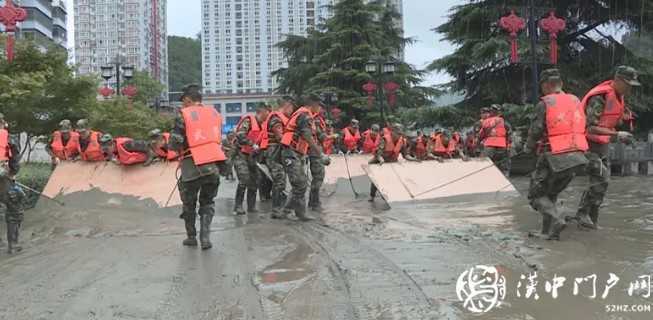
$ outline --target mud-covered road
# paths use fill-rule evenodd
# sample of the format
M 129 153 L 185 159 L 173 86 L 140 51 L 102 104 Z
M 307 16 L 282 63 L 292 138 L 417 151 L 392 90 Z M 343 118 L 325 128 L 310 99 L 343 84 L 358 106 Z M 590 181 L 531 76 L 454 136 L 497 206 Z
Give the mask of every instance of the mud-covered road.
M 25 250 L 18 255 L 7 256 L 4 241 L 0 255 L 0 319 L 193 319 L 580 319 L 652 319 L 653 312 L 610 312 L 611 305 L 653 305 L 642 286 L 628 294 L 629 284 L 639 276 L 653 274 L 653 191 L 647 178 L 616 178 L 612 183 L 598 232 L 579 231 L 573 226 L 565 230 L 562 242 L 550 242 L 528 237 L 528 232 L 539 228 L 538 218 L 522 197 L 508 198 L 492 196 L 396 206 L 388 211 L 379 199 L 375 204 L 352 197 L 348 184 L 340 183 L 334 196 L 325 200 L 325 212 L 318 221 L 304 224 L 292 221 L 276 221 L 257 216 L 235 217 L 231 213 L 234 184 L 223 182 L 212 229 L 213 249 L 206 251 L 181 247 L 184 231 L 177 210 L 157 209 L 150 203 L 94 192 L 71 195 L 63 199 L 67 206 L 63 208 L 42 201 L 37 209 L 28 212 L 23 239 Z M 506 297 L 501 305 L 486 314 L 474 315 L 458 300 L 456 283 L 461 272 L 477 265 L 495 266 L 506 279 Z M 573 188 L 563 194 L 561 205 L 573 214 L 585 179 L 578 178 Z M 537 271 L 537 301 L 533 295 L 526 299 L 526 276 Z M 555 277 L 567 278 L 555 299 L 545 285 Z M 578 282 L 578 293 L 573 293 L 575 278 L 596 275 L 596 297 L 592 298 L 591 280 Z M 611 272 L 620 278 L 602 299 Z M 522 191 L 529 185 L 526 178 L 518 178 L 513 182 Z M 367 194 L 368 182 L 360 180 L 356 184 L 359 193 Z

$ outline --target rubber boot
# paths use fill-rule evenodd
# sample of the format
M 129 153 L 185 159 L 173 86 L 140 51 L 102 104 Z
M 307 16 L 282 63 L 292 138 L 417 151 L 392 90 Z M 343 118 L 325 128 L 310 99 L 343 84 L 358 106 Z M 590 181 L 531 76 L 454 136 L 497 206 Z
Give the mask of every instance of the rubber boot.
M 7 222 L 6 229 L 6 235 L 8 247 L 8 254 L 12 254 L 13 252 L 13 237 L 12 224 L 8 223 Z
M 20 224 L 13 223 L 9 223 L 7 226 L 7 233 L 8 249 L 8 253 L 11 254 L 15 252 L 19 252 L 22 251 L 22 247 L 18 245 L 19 234 Z
M 236 192 L 234 208 L 234 214 L 237 215 L 245 215 L 246 213 L 244 209 L 243 208 L 243 203 L 245 195 L 245 187 L 238 186 Z
M 312 211 L 320 213 L 323 211 L 319 195 L 320 190 L 318 189 L 316 190 L 311 190 L 309 197 L 310 199 L 311 197 L 313 201 L 309 203 L 309 207 L 310 207 Z
M 306 206 L 303 204 L 296 203 L 294 207 L 295 211 L 295 214 L 298 219 L 303 222 L 310 221 L 314 220 L 314 218 L 306 214 Z
M 588 216 L 593 224 L 594 228 L 593 227 L 594 230 L 598 229 L 598 225 L 599 211 L 600 206 L 592 206 L 590 209 L 589 214 Z
M 596 229 L 596 226 L 590 216 L 593 206 L 587 203 L 589 194 L 585 191 L 581 197 L 581 201 L 575 218 L 577 221 L 579 228 L 592 229 Z
M 284 195 L 280 195 L 279 201 L 279 205 L 278 210 L 273 210 L 273 212 L 271 216 L 273 219 L 286 219 L 288 215 L 292 212 L 292 205 L 291 201 L 286 201 L 286 200 Z
M 545 236 L 549 235 L 551 229 L 553 218 L 549 215 L 544 214 L 542 218 L 542 228 L 541 233 L 544 237 Z
M 186 246 L 190 246 L 194 247 L 198 245 L 198 243 L 196 237 L 197 233 L 195 223 L 195 219 L 184 219 L 185 221 L 185 227 L 187 234 L 187 239 L 183 240 L 183 245 Z
M 560 218 L 557 207 L 554 203 L 553 206 L 550 210 L 552 218 L 553 222 L 554 221 L 548 240 L 560 240 L 560 236 L 562 231 L 566 228 L 566 222 L 564 218 Z
M 256 209 L 257 191 L 256 189 L 252 190 L 248 189 L 247 192 L 247 203 L 248 213 L 258 213 L 258 210 Z
M 206 250 L 212 248 L 212 244 L 210 241 L 210 229 L 213 217 L 212 215 L 206 214 L 201 216 L 200 225 L 200 236 L 201 248 L 202 250 Z
M 372 184 L 370 192 L 370 196 L 368 200 L 370 202 L 374 202 L 375 200 L 376 194 L 377 192 L 377 188 Z

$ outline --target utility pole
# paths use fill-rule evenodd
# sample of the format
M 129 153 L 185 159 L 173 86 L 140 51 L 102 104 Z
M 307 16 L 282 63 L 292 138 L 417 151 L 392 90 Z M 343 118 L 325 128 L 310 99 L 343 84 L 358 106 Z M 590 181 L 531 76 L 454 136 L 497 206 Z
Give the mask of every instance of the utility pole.
M 539 97 L 539 74 L 537 56 L 537 51 L 536 53 L 538 37 L 537 32 L 537 18 L 535 13 L 535 9 L 534 0 L 528 0 L 529 12 L 529 31 L 531 43 L 532 74 L 533 85 L 532 100 L 533 104 L 537 104 Z

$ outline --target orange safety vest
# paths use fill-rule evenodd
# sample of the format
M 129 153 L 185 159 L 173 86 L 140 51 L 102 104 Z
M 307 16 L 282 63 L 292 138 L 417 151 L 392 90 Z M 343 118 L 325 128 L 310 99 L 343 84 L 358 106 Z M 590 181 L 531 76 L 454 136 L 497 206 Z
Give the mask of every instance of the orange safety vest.
M 361 138 L 360 132 L 358 129 L 354 134 L 350 133 L 353 128 L 349 127 L 342 129 L 343 133 L 343 142 L 348 151 L 352 151 L 356 150 L 359 142 Z
M 169 149 L 163 148 L 158 148 L 154 150 L 155 152 L 159 157 L 164 159 L 168 161 L 173 161 L 177 160 L 178 156 L 178 153 Z M 165 145 L 168 145 L 170 137 L 170 133 L 165 132 L 162 136 L 163 136 Z
M 392 134 L 392 130 L 386 130 L 384 133 L 385 147 L 383 156 L 386 160 L 393 161 L 397 161 L 403 147 L 405 143 L 405 139 L 401 136 L 396 143 L 393 141 Z
M 609 129 L 615 129 L 624 116 L 625 106 L 625 102 L 623 96 L 619 96 L 613 87 L 613 79 L 602 83 L 590 90 L 582 100 L 580 105 L 582 110 L 586 110 L 587 104 L 592 97 L 599 95 L 604 95 L 605 99 L 605 106 L 603 112 L 600 117 L 598 126 Z M 611 138 L 610 136 L 590 134 L 588 133 L 587 138 L 591 141 L 600 144 L 608 144 Z
M 53 134 L 53 140 L 51 145 L 51 149 L 53 153 L 58 159 L 63 160 L 71 160 L 75 155 L 79 153 L 79 133 L 71 131 L 70 133 L 70 137 L 66 145 L 64 146 L 62 137 L 62 133 L 59 131 L 55 131 Z
M 227 160 L 221 146 L 222 142 L 221 132 L 222 130 L 222 119 L 220 115 L 214 108 L 201 105 L 195 105 L 180 109 L 182 114 L 185 126 L 185 133 L 190 153 L 196 166 Z
M 284 129 L 289 120 L 285 114 L 281 112 L 276 111 L 270 113 L 267 118 L 263 123 L 261 127 L 260 142 L 260 148 L 263 150 L 267 149 L 269 145 L 269 140 L 270 134 L 269 129 L 269 124 L 272 118 L 273 117 L 277 117 L 281 119 Z
M 507 131 L 505 126 L 505 122 L 503 118 L 499 116 L 492 116 L 482 121 L 482 128 L 485 132 L 489 132 L 488 136 L 485 137 L 484 144 L 485 147 L 507 148 Z
M 283 137 L 281 142 L 282 144 L 291 148 L 301 154 L 304 155 L 308 154 L 309 144 L 304 138 L 299 136 L 295 134 L 297 129 L 297 121 L 300 115 L 306 114 L 308 116 L 312 118 L 312 114 L 309 109 L 305 107 L 301 107 L 293 113 L 292 117 L 288 122 L 285 128 Z M 313 132 L 315 129 L 313 126 Z
M 120 137 L 115 139 L 117 158 L 120 164 L 125 165 L 131 165 L 146 162 L 148 158 L 147 154 L 138 152 L 130 152 L 125 149 L 124 144 L 125 144 L 134 140 L 130 138 Z
M 373 131 L 369 129 L 363 133 L 363 137 L 364 139 L 362 148 L 364 154 L 369 154 L 373 153 L 376 149 L 380 142 L 382 137 L 381 134 L 377 133 L 376 138 L 371 137 Z
M 11 149 L 9 143 L 9 134 L 8 130 L 4 129 L 0 129 L 0 161 L 9 161 L 12 156 Z
M 89 142 L 85 150 L 81 151 L 81 144 L 80 147 L 80 156 L 83 161 L 87 161 L 91 162 L 98 161 L 104 161 L 105 157 L 100 144 L 99 139 L 99 132 L 91 131 L 89 138 Z
M 313 116 L 317 124 L 322 131 L 328 136 L 332 135 L 332 130 L 328 131 L 327 129 L 327 125 L 323 115 L 322 114 L 322 113 L 317 112 L 319 113 L 313 114 Z M 322 143 L 323 153 L 328 155 L 332 154 L 333 150 L 333 146 L 335 142 L 333 138 L 331 137 L 327 137 Z
M 448 146 L 445 147 L 443 142 L 442 139 L 442 135 L 440 134 L 435 137 L 434 143 L 434 147 L 433 151 L 438 155 L 445 155 L 449 157 L 453 156 L 457 148 L 458 141 L 452 137 L 449 141 Z
M 250 127 L 249 131 L 247 135 L 248 140 L 254 144 L 258 144 L 260 142 L 261 128 L 255 116 L 250 114 L 247 114 L 242 116 L 236 127 L 236 132 L 239 131 L 243 123 L 246 119 L 250 119 Z M 253 150 L 252 146 L 248 145 L 243 145 L 240 149 L 242 153 L 247 154 L 252 154 Z
M 415 156 L 419 159 L 423 159 L 426 157 L 427 151 L 426 140 L 425 142 L 424 136 L 418 136 L 416 140 L 415 149 Z
M 560 154 L 578 151 L 586 151 L 589 149 L 586 137 L 586 118 L 584 109 L 582 109 L 576 96 L 564 93 L 558 93 L 545 96 L 542 100 L 546 106 L 546 114 L 547 136 L 548 141 L 552 154 Z

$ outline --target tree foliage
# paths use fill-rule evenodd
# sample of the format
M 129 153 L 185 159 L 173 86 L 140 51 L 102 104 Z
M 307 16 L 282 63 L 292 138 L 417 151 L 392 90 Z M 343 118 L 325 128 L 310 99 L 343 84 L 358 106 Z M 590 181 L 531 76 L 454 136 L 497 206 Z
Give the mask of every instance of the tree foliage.
M 453 53 L 435 61 L 429 66 L 429 70 L 446 72 L 455 78 L 445 89 L 465 92 L 466 98 L 460 105 L 477 112 L 480 107 L 495 103 L 502 103 L 522 105 L 531 101 L 532 77 L 530 41 L 524 31 L 518 39 L 520 56 L 523 63 L 513 64 L 509 62 L 510 49 L 506 33 L 496 23 L 512 9 L 516 9 L 518 15 L 526 17 L 525 1 L 512 0 L 474 0 L 452 8 L 448 21 L 434 29 L 458 47 Z M 535 1 L 539 13 L 548 15 L 548 9 L 554 9 L 557 15 L 566 19 L 567 27 L 558 37 L 560 52 L 558 67 L 563 74 L 566 90 L 582 97 L 592 86 L 611 77 L 616 66 L 624 64 L 632 65 L 641 71 L 644 86 L 629 99 L 630 105 L 637 110 L 647 112 L 652 107 L 653 97 L 651 87 L 651 65 L 649 60 L 625 46 L 612 35 L 626 31 L 649 30 L 653 23 L 653 0 L 606 1 L 600 0 L 545 0 Z M 536 55 L 540 70 L 553 66 L 548 64 L 548 35 L 540 29 Z
M 169 87 L 171 92 L 178 92 L 182 90 L 185 85 L 193 83 L 200 84 L 202 79 L 201 70 L 202 55 L 201 50 L 201 42 L 199 38 L 195 39 L 176 36 L 168 36 L 168 43 L 169 65 Z
M 155 104 L 157 98 L 159 98 L 165 89 L 164 85 L 157 80 L 153 79 L 147 72 L 139 71 L 134 71 L 134 77 L 128 81 L 127 81 L 126 85 L 134 85 L 137 89 L 137 93 L 135 97 L 134 96 L 134 101 L 138 102 L 145 105 L 151 106 Z
M 118 97 L 107 101 L 98 101 L 87 108 L 85 112 L 90 121 L 91 127 L 102 132 L 109 133 L 115 137 L 120 136 L 135 138 L 146 138 L 149 131 L 156 128 L 166 131 L 172 128 L 173 120 L 171 116 L 159 114 L 152 109 L 140 102 L 136 101 L 130 104 L 126 98 L 122 97 Z
M 375 115 L 369 110 L 366 95 L 361 88 L 369 80 L 395 81 L 401 86 L 397 93 L 398 105 L 405 107 L 418 107 L 429 103 L 429 96 L 435 94 L 435 89 L 418 86 L 424 73 L 398 59 L 404 47 L 412 43 L 411 39 L 403 37 L 402 31 L 397 24 L 398 12 L 388 1 L 341 0 L 331 8 L 334 15 L 319 25 L 317 29 L 309 31 L 307 36 L 289 36 L 277 45 L 283 50 L 289 66 L 273 72 L 280 80 L 278 92 L 297 96 L 328 91 L 338 94 L 338 106 L 348 114 L 361 118 Z M 365 66 L 369 61 L 379 57 L 394 58 L 398 64 L 397 71 L 394 75 L 379 79 L 365 71 Z

